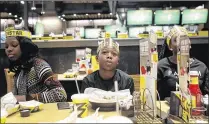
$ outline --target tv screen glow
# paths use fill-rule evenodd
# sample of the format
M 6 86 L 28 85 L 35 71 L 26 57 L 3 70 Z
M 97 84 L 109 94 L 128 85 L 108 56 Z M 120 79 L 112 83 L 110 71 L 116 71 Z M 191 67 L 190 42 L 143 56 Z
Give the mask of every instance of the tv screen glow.
M 182 20 L 182 24 L 202 24 L 207 22 L 208 16 L 208 9 L 187 9 L 183 11 Z
M 127 12 L 127 25 L 131 26 L 132 25 L 148 25 L 152 24 L 152 17 L 153 13 L 152 15 L 152 10 L 130 10 L 128 11 Z
M 168 25 L 175 24 L 179 24 L 180 18 L 180 10 L 159 10 L 155 11 L 155 16 L 154 23 L 157 25 Z

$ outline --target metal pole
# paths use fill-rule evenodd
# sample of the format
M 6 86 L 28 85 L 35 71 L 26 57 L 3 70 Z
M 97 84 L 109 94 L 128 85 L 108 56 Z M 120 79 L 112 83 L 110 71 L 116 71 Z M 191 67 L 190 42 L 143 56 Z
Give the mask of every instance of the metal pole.
M 208 37 L 209 35 L 209 20 L 208 18 L 206 25 L 205 23 L 204 27 L 207 28 L 208 33 Z M 208 3 L 207 1 L 205 9 L 206 7 L 209 11 L 209 1 Z M 209 37 L 208 38 L 208 50 L 207 51 L 209 55 Z M 209 69 L 209 56 L 208 58 L 207 66 Z
M 24 22 L 24 28 L 27 29 L 28 29 L 28 1 L 25 1 L 24 8 L 24 18 L 23 16 Z

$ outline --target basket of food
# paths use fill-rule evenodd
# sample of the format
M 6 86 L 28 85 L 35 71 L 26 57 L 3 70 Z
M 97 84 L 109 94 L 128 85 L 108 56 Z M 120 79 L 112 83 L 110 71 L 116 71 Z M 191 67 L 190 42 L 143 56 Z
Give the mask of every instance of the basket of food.
M 20 102 L 19 101 L 20 107 L 21 110 L 25 109 L 29 109 L 31 112 L 35 112 L 39 111 L 43 109 L 43 106 L 44 104 L 40 102 L 34 100 L 30 100 L 32 101 Z
M 109 91 L 105 91 L 100 89 L 94 88 L 86 88 L 84 92 L 85 94 L 89 94 L 89 101 L 91 105 L 92 109 L 96 110 L 99 107 L 100 108 L 99 111 L 114 111 L 116 108 L 116 96 L 118 96 L 118 101 L 124 100 L 125 99 L 130 96 L 130 91 L 128 90 L 122 90 L 116 93 L 116 92 Z

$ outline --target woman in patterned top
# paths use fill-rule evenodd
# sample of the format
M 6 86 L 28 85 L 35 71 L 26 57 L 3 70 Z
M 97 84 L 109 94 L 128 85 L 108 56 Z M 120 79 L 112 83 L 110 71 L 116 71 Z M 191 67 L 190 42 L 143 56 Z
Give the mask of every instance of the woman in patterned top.
M 9 70 L 15 73 L 14 80 L 14 88 L 13 93 L 17 99 L 18 101 L 27 100 L 31 100 L 33 99 L 44 103 L 59 102 L 65 101 L 67 100 L 67 96 L 65 91 L 63 87 L 59 81 L 53 78 L 53 74 L 52 70 L 50 66 L 47 62 L 42 59 L 38 57 L 38 53 L 39 49 L 38 48 L 29 38 L 21 36 L 7 36 L 5 44 L 5 52 L 9 59 L 10 65 Z

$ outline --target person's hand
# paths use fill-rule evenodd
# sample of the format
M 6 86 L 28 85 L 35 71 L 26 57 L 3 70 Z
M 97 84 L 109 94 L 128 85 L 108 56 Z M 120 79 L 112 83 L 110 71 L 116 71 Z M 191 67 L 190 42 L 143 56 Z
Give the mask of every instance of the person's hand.
M 24 95 L 15 95 L 15 97 L 19 103 L 20 102 L 26 101 L 26 96 Z

